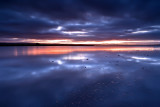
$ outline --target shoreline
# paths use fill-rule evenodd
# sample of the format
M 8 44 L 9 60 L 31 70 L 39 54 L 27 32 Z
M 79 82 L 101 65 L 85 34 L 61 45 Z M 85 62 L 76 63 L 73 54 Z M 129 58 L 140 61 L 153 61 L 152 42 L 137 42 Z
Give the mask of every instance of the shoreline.
M 160 46 L 160 44 L 150 45 L 102 45 L 88 44 L 46 44 L 32 43 L 0 43 L 0 46 L 126 46 L 130 47 L 135 46 L 145 46 L 143 47 L 152 46 Z

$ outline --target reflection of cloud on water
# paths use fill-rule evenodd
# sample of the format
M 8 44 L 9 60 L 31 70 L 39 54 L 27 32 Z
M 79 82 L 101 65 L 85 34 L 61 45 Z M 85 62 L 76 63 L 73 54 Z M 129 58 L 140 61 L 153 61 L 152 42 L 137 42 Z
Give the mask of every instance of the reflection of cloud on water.
M 65 56 L 61 59 L 68 60 L 84 60 L 82 61 L 87 60 L 89 59 L 86 57 L 89 57 L 89 55 L 81 53 L 82 54 L 70 55 Z M 90 58 L 90 60 L 91 60 L 91 59 Z
M 160 81 L 159 78 L 160 74 L 158 70 L 154 70 L 153 72 L 148 72 L 143 70 L 139 70 L 135 72 L 133 72 L 126 76 L 124 72 L 113 72 L 115 73 L 97 75 L 96 73 L 88 78 L 85 71 L 65 70 L 67 71 L 61 71 L 51 72 L 38 78 L 34 79 L 28 79 L 21 81 L 9 81 L 4 83 L 0 82 L 0 91 L 1 95 L 6 97 L 0 97 L 0 104 L 12 105 L 16 105 L 17 107 L 21 107 L 25 105 L 31 104 L 37 106 L 40 104 L 41 106 L 45 106 L 46 103 L 49 106 L 60 106 L 64 105 L 71 106 L 87 106 L 87 105 L 92 107 L 97 106 L 105 107 L 106 105 L 111 106 L 137 106 L 142 104 L 145 106 L 151 106 L 153 101 L 155 106 L 160 101 L 157 98 L 160 87 L 157 85 Z M 21 99 L 21 101 L 18 100 Z
M 141 105 L 148 106 L 155 106 L 159 105 L 160 88 L 159 84 L 160 80 L 160 75 L 159 68 L 160 58 L 159 53 L 149 52 L 140 52 L 108 52 L 104 51 L 90 52 L 75 52 L 68 54 L 62 54 L 58 55 L 54 54 L 50 55 L 24 56 L 20 56 L 0 57 L 0 69 L 1 67 L 0 76 L 0 91 L 1 95 L 0 100 L 0 106 L 13 106 L 20 107 L 34 105 L 35 107 L 44 106 L 56 106 L 60 107 L 64 105 L 68 107 L 73 107 L 77 106 L 84 107 L 93 107 L 97 106 L 101 107 L 112 106 L 127 106 L 133 107 Z
M 138 55 L 138 53 L 121 53 L 123 52 L 117 53 L 96 52 L 82 52 L 84 53 L 74 52 L 76 53 L 61 55 L 52 55 L 32 56 L 11 57 L 7 58 L 1 60 L 0 64 L 1 70 L 5 71 L 6 72 L 1 72 L 2 77 L 1 80 L 26 78 L 31 77 L 29 76 L 36 77 L 41 76 L 48 73 L 58 71 L 72 70 L 77 71 L 85 71 L 87 76 L 92 76 L 92 74 L 97 74 L 97 75 L 101 74 L 117 72 L 124 71 L 134 71 L 136 69 L 140 66 L 145 66 L 144 64 L 149 65 L 147 64 L 154 65 L 159 65 L 160 61 L 159 58 L 148 56 Z M 131 70 L 130 67 L 135 67 L 133 68 L 135 69 Z
M 142 56 L 130 56 L 125 58 L 127 58 L 127 61 L 134 61 L 138 63 L 143 63 L 150 64 L 153 65 L 151 64 L 155 65 L 159 65 L 160 63 L 160 59 L 159 58 L 155 58 Z

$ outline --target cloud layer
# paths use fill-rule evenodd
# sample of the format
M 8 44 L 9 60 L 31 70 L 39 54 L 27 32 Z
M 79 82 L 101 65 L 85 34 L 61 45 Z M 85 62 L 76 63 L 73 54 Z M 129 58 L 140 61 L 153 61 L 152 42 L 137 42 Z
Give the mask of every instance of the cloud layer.
M 99 40 L 120 39 L 150 39 L 154 40 L 160 39 L 160 5 L 160 1 L 156 0 L 106 0 L 46 0 L 48 1 L 40 0 L 6 0 L 0 2 L 0 42 L 7 41 L 11 41 L 15 38 L 26 39 L 68 39 L 88 41 L 89 40 Z

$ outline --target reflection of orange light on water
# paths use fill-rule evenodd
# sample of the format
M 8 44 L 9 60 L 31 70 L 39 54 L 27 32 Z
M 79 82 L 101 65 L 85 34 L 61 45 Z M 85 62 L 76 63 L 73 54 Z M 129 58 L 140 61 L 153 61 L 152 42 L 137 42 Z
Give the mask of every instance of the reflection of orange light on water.
M 124 52 L 122 51 L 126 52 L 139 51 L 151 51 L 160 50 L 160 48 L 148 47 L 103 47 L 99 46 L 87 47 L 79 47 L 63 46 L 48 46 L 46 47 L 30 47 L 25 50 L 23 50 L 22 55 L 45 55 L 58 54 L 56 55 L 61 54 L 66 54 L 74 52 L 93 52 L 100 51 L 113 52 L 117 52 L 119 51 Z M 16 57 L 18 54 L 20 55 L 17 51 L 17 49 L 14 50 L 17 52 L 14 52 L 15 54 Z

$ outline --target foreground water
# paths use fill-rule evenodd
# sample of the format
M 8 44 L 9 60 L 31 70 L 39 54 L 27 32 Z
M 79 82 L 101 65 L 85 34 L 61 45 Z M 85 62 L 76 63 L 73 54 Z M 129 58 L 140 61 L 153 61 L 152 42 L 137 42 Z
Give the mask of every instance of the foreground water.
M 93 47 L 52 47 L 0 47 L 0 107 L 152 107 L 159 107 L 160 105 L 160 60 L 160 47 L 99 47 L 101 46 Z

